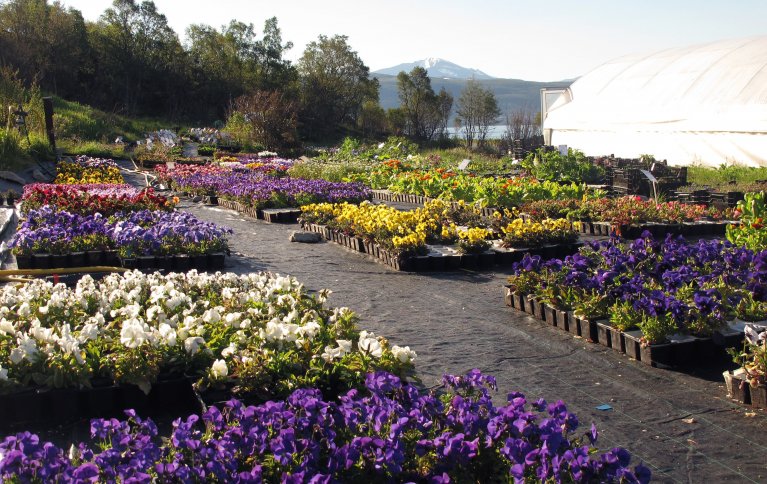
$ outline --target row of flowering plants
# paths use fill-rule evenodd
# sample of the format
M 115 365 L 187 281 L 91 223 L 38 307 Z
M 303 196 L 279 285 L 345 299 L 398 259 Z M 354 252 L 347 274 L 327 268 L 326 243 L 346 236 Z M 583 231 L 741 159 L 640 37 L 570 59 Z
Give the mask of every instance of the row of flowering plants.
M 126 258 L 149 255 L 170 255 L 179 254 L 200 255 L 226 251 L 228 247 L 227 237 L 231 230 L 199 219 L 188 213 L 162 210 L 139 210 L 115 213 L 107 217 L 98 212 L 87 215 L 69 212 L 46 205 L 36 210 L 29 210 L 9 244 L 16 255 L 29 256 L 40 253 L 65 254 L 75 252 L 105 250 L 117 250 L 120 257 Z
M 592 320 L 608 318 L 613 327 L 621 331 L 640 329 L 645 344 L 663 343 L 669 336 L 679 333 L 706 336 L 726 327 L 733 318 L 748 320 L 761 319 L 767 310 L 767 252 L 756 252 L 718 240 L 690 243 L 679 237 L 656 241 L 646 232 L 642 238 L 632 241 L 622 241 L 616 238 L 590 244 L 574 255 L 544 262 L 538 257 L 527 257 L 514 266 L 514 273 L 509 279 L 511 288 L 523 294 L 528 294 L 557 309 L 565 311 L 572 310 L 576 316 Z
M 767 218 L 767 201 L 765 198 L 765 192 L 746 193 L 742 201 L 738 202 L 735 212 L 739 217 L 741 223 L 738 225 L 728 225 L 726 235 L 728 240 L 737 245 L 743 245 L 753 250 L 763 250 L 767 249 L 767 228 L 764 223 Z
M 397 193 L 404 193 L 451 200 L 460 200 L 472 203 L 479 202 L 482 206 L 504 208 L 517 207 L 528 201 L 539 200 L 580 198 L 588 192 L 585 185 L 576 183 L 564 184 L 548 181 L 542 182 L 530 177 L 497 178 L 493 177 L 478 177 L 471 173 L 456 172 L 442 168 L 419 170 L 405 169 L 396 159 L 382 164 L 381 168 L 368 173 L 354 175 L 352 179 L 365 182 L 375 189 L 387 189 Z
M 79 184 L 73 185 L 36 183 L 26 185 L 23 192 L 21 208 L 23 215 L 47 205 L 63 211 L 85 215 L 98 212 L 106 216 L 122 211 L 145 210 L 173 210 L 177 201 L 155 193 L 151 188 L 139 189 L 127 184 Z
M 356 203 L 371 198 L 370 189 L 359 183 L 331 182 L 323 180 L 310 180 L 285 176 L 285 164 L 250 163 L 233 166 L 208 165 L 196 168 L 175 166 L 172 170 L 165 167 L 159 172 L 160 179 L 169 181 L 169 186 L 178 191 L 194 195 L 214 195 L 221 199 L 239 203 L 246 207 L 258 209 L 293 207 L 312 203 L 345 201 Z
M 383 370 L 403 375 L 410 369 L 415 353 L 408 348 L 390 345 L 387 340 L 357 328 L 357 316 L 347 309 L 326 307 L 327 290 L 316 296 L 309 295 L 296 279 L 267 273 L 240 275 L 225 273 L 207 274 L 192 272 L 146 275 L 137 271 L 110 275 L 100 281 L 84 275 L 73 289 L 40 280 L 18 286 L 4 286 L 0 292 L 0 392 L 13 392 L 32 387 L 89 387 L 96 381 L 138 385 L 147 393 L 160 375 L 181 375 L 193 379 L 200 390 L 223 387 L 237 395 L 260 401 L 284 397 L 297 388 L 320 388 L 332 394 L 361 386 L 366 371 Z
M 510 393 L 505 404 L 495 405 L 489 390 L 496 388 L 495 380 L 474 370 L 463 376 L 444 376 L 440 393 L 425 393 L 384 371 L 367 374 L 364 387 L 331 400 L 315 389 L 297 389 L 286 399 L 250 407 L 235 399 L 220 407 L 212 407 L 202 414 L 174 421 L 168 436 L 161 439 L 157 426 L 150 420 L 145 420 L 132 411 L 126 411 L 126 420 L 92 420 L 90 442 L 73 443 L 68 451 L 26 432 L 5 438 L 0 445 L 0 475 L 4 480 L 65 482 L 104 481 L 135 482 L 319 482 L 595 482 L 648 483 L 652 477 L 649 469 L 641 464 L 631 467 L 631 454 L 623 448 L 597 449 L 598 429 L 580 431 L 579 420 L 561 401 L 549 404 L 542 399 L 529 403 L 521 393 Z
M 58 163 L 56 169 L 57 173 L 54 183 L 59 184 L 124 184 L 124 179 L 119 170 L 118 166 L 113 160 L 107 159 L 92 158 L 85 156 L 80 156 L 72 161 L 62 161 Z
M 645 200 L 636 196 L 625 196 L 616 198 L 575 198 L 564 200 L 542 200 L 530 201 L 520 206 L 520 211 L 537 220 L 548 218 L 565 218 L 575 221 L 584 221 L 607 222 L 617 225 L 635 225 L 649 222 L 674 224 L 704 220 L 720 220 L 733 215 L 729 212 L 702 205 L 676 202 L 657 202 L 653 200 Z
M 483 252 L 490 247 L 493 240 L 498 240 L 498 245 L 507 248 L 524 248 L 537 247 L 544 244 L 569 244 L 577 241 L 578 235 L 567 220 L 547 220 L 536 222 L 519 218 L 514 211 L 495 212 L 492 217 L 483 217 L 478 207 L 460 203 L 455 205 L 439 199 L 425 202 L 424 207 L 409 211 L 398 210 L 389 206 L 364 203 L 357 205 L 345 203 L 337 204 L 324 203 L 302 206 L 301 220 L 305 223 L 325 225 L 332 229 L 373 242 L 394 253 L 415 255 L 425 253 L 427 244 L 457 244 L 460 251 L 466 253 Z

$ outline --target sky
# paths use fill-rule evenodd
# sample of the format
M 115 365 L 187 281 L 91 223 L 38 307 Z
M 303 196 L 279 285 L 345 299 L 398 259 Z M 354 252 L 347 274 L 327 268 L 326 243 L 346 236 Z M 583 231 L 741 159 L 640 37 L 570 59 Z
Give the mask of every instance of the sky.
M 267 17 L 277 17 L 284 41 L 292 41 L 294 46 L 286 58 L 296 62 L 309 42 L 321 35 L 347 35 L 349 44 L 372 71 L 430 57 L 438 57 L 468 68 L 475 68 L 495 77 L 542 81 L 554 81 L 579 77 L 605 62 L 624 55 L 756 35 L 767 35 L 767 0 L 631 0 L 462 0 L 356 0 L 288 0 L 274 1 L 246 0 L 153 0 L 183 42 L 186 27 L 191 24 L 207 24 L 218 28 L 233 19 L 254 25 L 259 34 Z M 86 19 L 94 21 L 112 4 L 107 0 L 62 0 L 65 5 L 80 10 Z

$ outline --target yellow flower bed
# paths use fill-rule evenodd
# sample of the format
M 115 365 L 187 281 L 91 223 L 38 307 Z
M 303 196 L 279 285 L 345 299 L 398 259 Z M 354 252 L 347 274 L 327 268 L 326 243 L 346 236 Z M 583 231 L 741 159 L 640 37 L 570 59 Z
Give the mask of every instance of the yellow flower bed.
M 376 205 L 366 202 L 357 205 L 346 203 L 337 204 L 323 203 L 302 206 L 301 210 L 307 220 L 315 220 L 352 235 L 375 241 L 381 245 L 399 252 L 419 251 L 426 247 L 426 240 L 443 236 L 449 237 L 456 232 L 455 225 L 443 224 L 449 205 L 443 201 L 437 200 L 428 203 L 422 208 L 411 211 L 401 211 L 385 205 Z
M 60 162 L 57 167 L 57 175 L 54 181 L 55 184 L 122 184 L 126 182 L 117 167 L 84 167 L 75 163 Z
M 544 244 L 553 244 L 574 242 L 578 237 L 577 233 L 572 227 L 570 221 L 563 219 L 545 219 L 539 222 L 528 219 L 517 218 L 513 220 L 501 229 L 504 235 L 503 241 L 503 245 L 507 247 L 533 247 Z

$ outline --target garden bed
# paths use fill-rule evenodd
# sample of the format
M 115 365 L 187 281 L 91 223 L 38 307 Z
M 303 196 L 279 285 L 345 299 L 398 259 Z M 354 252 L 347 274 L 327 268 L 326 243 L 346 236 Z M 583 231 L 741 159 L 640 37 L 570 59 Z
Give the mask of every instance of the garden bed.
M 564 257 L 576 252 L 583 244 L 579 242 L 571 244 L 549 245 L 534 248 L 516 249 L 509 249 L 494 245 L 484 252 L 473 254 L 462 254 L 457 250 L 457 246 L 435 245 L 426 245 L 427 253 L 423 255 L 414 255 L 404 256 L 395 254 L 376 243 L 354 236 L 350 236 L 338 231 L 319 224 L 303 223 L 302 228 L 307 231 L 321 234 L 324 239 L 335 243 L 354 251 L 367 254 L 384 264 L 401 271 L 416 272 L 449 271 L 463 269 L 488 269 L 498 266 L 510 266 L 516 262 L 521 261 L 526 254 L 538 255 L 543 258 Z
M 642 341 L 642 334 L 640 330 L 621 331 L 611 325 L 607 319 L 593 320 L 576 317 L 572 311 L 562 311 L 546 304 L 527 294 L 517 292 L 510 286 L 504 286 L 503 296 L 506 305 L 516 310 L 524 312 L 549 325 L 570 333 L 587 341 L 613 349 L 647 365 L 655 367 L 688 367 L 696 363 L 713 359 L 721 359 L 726 355 L 725 348 L 735 346 L 743 339 L 743 332 L 732 328 L 715 334 L 711 337 L 697 337 L 689 335 L 672 335 L 667 342 L 659 344 L 647 344 Z

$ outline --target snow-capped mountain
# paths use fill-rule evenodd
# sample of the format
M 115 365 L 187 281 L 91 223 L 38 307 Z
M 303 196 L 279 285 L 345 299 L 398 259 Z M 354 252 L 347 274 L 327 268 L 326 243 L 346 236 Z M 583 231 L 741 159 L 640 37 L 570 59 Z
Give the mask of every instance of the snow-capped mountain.
M 399 72 L 404 71 L 409 73 L 414 67 L 420 66 L 427 70 L 429 77 L 435 78 L 452 79 L 470 79 L 483 80 L 494 79 L 493 77 L 477 69 L 466 68 L 446 60 L 439 58 L 431 57 L 413 62 L 400 64 L 395 66 L 374 71 L 373 74 L 383 74 L 396 76 Z

